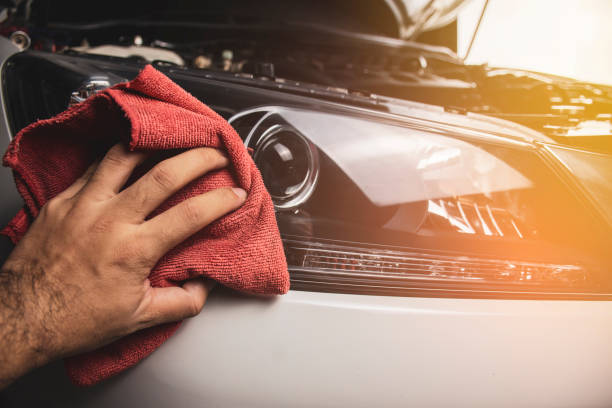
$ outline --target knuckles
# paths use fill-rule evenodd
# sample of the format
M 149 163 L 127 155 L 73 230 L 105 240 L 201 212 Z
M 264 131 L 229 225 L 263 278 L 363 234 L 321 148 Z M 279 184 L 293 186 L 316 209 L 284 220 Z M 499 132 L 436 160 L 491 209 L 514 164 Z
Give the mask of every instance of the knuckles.
M 40 216 L 44 218 L 61 218 L 68 210 L 68 203 L 58 197 L 54 197 L 48 201 L 44 204 L 40 211 Z
M 137 239 L 132 239 L 128 238 L 124 239 L 123 243 L 117 245 L 113 253 L 114 263 L 121 265 L 129 265 L 141 267 L 151 267 L 154 265 L 155 261 L 154 257 L 149 248 L 144 242 L 143 240 Z
M 186 317 L 189 317 L 188 318 L 197 316 L 201 311 L 204 305 L 202 302 L 202 304 L 198 304 L 197 300 L 192 300 L 194 301 L 189 302 L 186 308 Z
M 174 171 L 170 169 L 168 165 L 163 162 L 161 162 L 154 167 L 150 172 L 150 176 L 154 183 L 161 189 L 165 191 L 172 190 L 176 182 L 177 177 Z
M 187 199 L 189 200 L 184 201 L 182 205 L 182 215 L 185 222 L 192 224 L 198 224 L 202 220 L 203 216 L 203 210 L 197 201 L 192 199 Z
M 104 158 L 104 161 L 112 166 L 121 167 L 127 164 L 127 155 L 125 149 L 122 145 L 115 145 L 110 148 Z

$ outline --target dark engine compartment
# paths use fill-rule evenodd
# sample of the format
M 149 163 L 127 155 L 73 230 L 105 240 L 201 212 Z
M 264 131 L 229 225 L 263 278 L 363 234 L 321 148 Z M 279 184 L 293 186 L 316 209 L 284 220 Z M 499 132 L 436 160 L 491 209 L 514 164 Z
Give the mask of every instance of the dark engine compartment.
M 612 87 L 575 81 L 571 79 L 520 70 L 467 65 L 449 48 L 393 38 L 398 29 L 388 11 L 377 2 L 349 2 L 339 0 L 330 2 L 293 2 L 287 3 L 259 2 L 254 16 L 252 3 L 243 1 L 225 2 L 207 2 L 206 7 L 195 1 L 168 2 L 155 0 L 143 8 L 139 2 L 126 6 L 112 1 L 95 14 L 87 13 L 88 4 L 65 1 L 53 2 L 34 2 L 26 18 L 18 14 L 4 23 L 3 34 L 8 36 L 19 29 L 30 36 L 32 49 L 71 54 L 86 53 L 118 55 L 143 61 L 166 60 L 172 55 L 173 63 L 196 69 L 222 71 L 246 78 L 253 77 L 297 81 L 306 89 L 315 84 L 336 92 L 379 95 L 441 106 L 450 111 L 482 113 L 522 124 L 542 133 L 562 144 L 604 152 L 612 152 Z

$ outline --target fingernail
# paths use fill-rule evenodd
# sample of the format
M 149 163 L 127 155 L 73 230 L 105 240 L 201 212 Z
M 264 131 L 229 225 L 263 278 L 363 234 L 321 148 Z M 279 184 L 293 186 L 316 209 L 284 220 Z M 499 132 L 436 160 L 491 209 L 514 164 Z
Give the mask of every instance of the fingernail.
M 242 200 L 245 200 L 247 195 L 246 191 L 240 188 L 238 188 L 234 187 L 233 189 L 232 187 L 233 192 Z

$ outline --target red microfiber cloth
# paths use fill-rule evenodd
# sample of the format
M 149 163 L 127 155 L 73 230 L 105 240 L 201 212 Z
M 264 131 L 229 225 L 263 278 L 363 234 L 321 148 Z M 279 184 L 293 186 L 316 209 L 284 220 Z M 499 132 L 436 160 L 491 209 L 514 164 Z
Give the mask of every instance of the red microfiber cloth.
M 243 206 L 203 229 L 161 258 L 149 276 L 152 286 L 165 287 L 199 276 L 209 277 L 228 287 L 249 293 L 268 294 L 285 294 L 289 288 L 289 276 L 271 199 L 265 188 L 260 174 L 236 132 L 224 119 L 151 66 L 146 66 L 134 80 L 105 90 L 53 118 L 36 122 L 22 130 L 11 143 L 4 157 L 4 165 L 13 168 L 16 185 L 25 202 L 25 206 L 1 233 L 10 237 L 15 244 L 22 238 L 41 207 L 50 199 L 72 184 L 92 162 L 103 155 L 109 147 L 120 141 L 126 142 L 131 150 L 162 150 L 190 148 L 204 146 L 219 148 L 225 151 L 231 162 L 230 168 L 210 173 L 191 183 L 166 201 L 155 213 L 161 212 L 187 198 L 224 186 L 239 186 L 249 193 Z M 97 350 L 66 359 L 65 363 L 69 378 L 78 385 L 90 385 L 114 375 L 135 364 L 152 352 L 174 333 L 180 322 L 145 329 Z

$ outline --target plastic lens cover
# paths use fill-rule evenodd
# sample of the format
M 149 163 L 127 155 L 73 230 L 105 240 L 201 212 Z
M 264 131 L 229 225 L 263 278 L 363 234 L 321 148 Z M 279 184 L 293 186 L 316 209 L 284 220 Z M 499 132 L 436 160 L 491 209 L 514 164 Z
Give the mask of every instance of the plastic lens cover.
M 540 297 L 545 293 L 563 297 L 586 293 L 604 293 L 608 291 L 600 256 L 604 252 L 601 238 L 573 192 L 563 183 L 534 146 L 523 143 L 445 134 L 415 128 L 396 122 L 374 120 L 370 118 L 281 107 L 265 107 L 241 113 L 230 120 L 251 148 L 277 206 L 279 226 L 285 239 L 286 251 L 295 284 L 310 289 L 319 287 L 357 292 L 379 293 L 454 296 L 491 296 L 495 294 Z M 273 149 L 267 141 L 270 133 L 277 134 Z M 282 207 L 291 197 L 294 192 L 293 205 Z
M 609 223 L 612 227 L 612 155 L 585 151 L 557 146 L 548 146 L 546 147 L 575 175 L 591 195 Z

